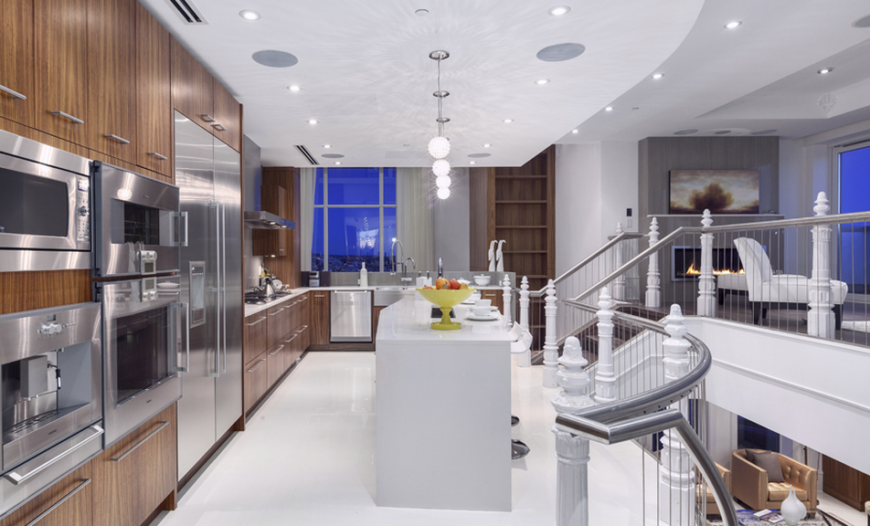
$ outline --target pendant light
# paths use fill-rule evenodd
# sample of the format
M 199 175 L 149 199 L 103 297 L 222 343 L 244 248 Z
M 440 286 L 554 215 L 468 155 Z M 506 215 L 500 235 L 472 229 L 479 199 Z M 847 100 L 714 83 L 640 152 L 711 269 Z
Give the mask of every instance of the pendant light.
M 446 158 L 450 151 L 450 141 L 443 136 L 444 126 L 451 119 L 443 117 L 442 111 L 443 99 L 448 96 L 449 92 L 442 90 L 440 82 L 441 78 L 441 61 L 450 57 L 449 52 L 437 49 L 429 54 L 430 58 L 437 61 L 437 91 L 432 94 L 438 99 L 438 117 L 436 121 L 438 125 L 438 135 L 429 141 L 428 150 L 431 156 L 436 159 L 432 169 L 437 178 L 436 185 L 439 189 L 437 194 L 440 199 L 445 199 L 450 195 L 449 187 L 451 181 L 449 177 L 450 165 Z

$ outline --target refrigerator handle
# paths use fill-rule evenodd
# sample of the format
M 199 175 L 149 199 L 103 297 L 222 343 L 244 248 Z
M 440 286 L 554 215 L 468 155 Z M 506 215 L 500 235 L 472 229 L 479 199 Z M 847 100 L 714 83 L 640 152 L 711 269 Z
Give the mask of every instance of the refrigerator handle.
M 220 374 L 227 374 L 227 368 L 228 352 L 226 343 L 227 331 L 226 312 L 227 308 L 226 301 L 226 267 L 226 204 L 220 204 L 221 212 L 221 233 L 220 237 L 221 255 L 222 260 L 221 267 L 222 272 L 221 289 L 221 294 L 222 302 L 221 302 L 223 341 L 223 367 Z
M 210 375 L 216 378 L 220 376 L 221 368 L 220 364 L 221 360 L 222 327 L 221 326 L 222 285 L 221 280 L 222 272 L 221 263 L 221 245 L 220 212 L 221 205 L 218 203 L 213 203 L 215 226 L 215 249 L 216 273 L 215 277 L 216 281 L 216 286 L 215 288 L 217 296 L 215 304 L 216 312 L 216 332 L 214 369 Z
M 180 318 L 182 307 L 186 312 L 186 317 L 184 323 L 184 345 L 180 340 L 182 339 L 180 334 L 173 338 L 176 344 L 176 360 L 175 358 L 176 371 L 181 372 L 188 372 L 190 364 L 190 307 L 189 303 L 173 303 L 172 308 L 176 313 L 175 319 L 173 325 L 173 333 L 176 327 L 183 325 Z M 178 356 L 183 354 L 186 355 L 185 363 L 184 367 L 178 364 Z
M 184 241 L 179 243 L 181 247 L 188 247 L 189 236 L 188 232 L 189 222 L 188 212 L 187 211 L 181 212 L 180 216 L 184 222 Z

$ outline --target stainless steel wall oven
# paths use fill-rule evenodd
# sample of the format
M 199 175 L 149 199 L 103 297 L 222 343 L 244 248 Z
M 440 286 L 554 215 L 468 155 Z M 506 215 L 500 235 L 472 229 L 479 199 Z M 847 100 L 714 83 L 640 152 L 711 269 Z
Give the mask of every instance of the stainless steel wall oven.
M 105 373 L 104 381 L 106 446 L 115 442 L 181 397 L 181 381 L 179 373 L 186 369 L 189 358 L 186 331 L 181 314 L 187 310 L 187 305 L 180 302 L 179 278 L 174 276 L 162 277 L 147 277 L 133 280 L 95 283 L 96 296 L 103 304 Z

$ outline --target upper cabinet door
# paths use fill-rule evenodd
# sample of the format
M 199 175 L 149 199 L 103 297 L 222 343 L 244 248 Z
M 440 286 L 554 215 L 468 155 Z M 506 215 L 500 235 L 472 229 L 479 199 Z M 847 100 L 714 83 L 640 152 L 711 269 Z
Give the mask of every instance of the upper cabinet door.
M 214 129 L 214 135 L 236 151 L 241 152 L 242 135 L 241 118 L 241 106 L 231 94 L 216 79 L 214 82 L 214 109 L 216 122 L 213 127 Z
M 170 81 L 171 67 L 170 56 L 171 52 L 170 35 L 138 1 L 136 7 L 137 100 L 136 139 L 136 165 L 169 177 L 173 176 L 172 129 L 172 114 Z
M 33 113 L 34 76 L 33 37 L 33 0 L 3 0 L 0 4 L 0 74 L 0 117 L 4 117 L 32 127 Z
M 89 147 L 112 157 L 133 163 L 136 159 L 135 117 L 137 109 L 135 104 L 136 84 L 135 72 L 136 56 L 134 48 L 136 0 L 88 0 L 88 115 L 87 130 Z
M 212 124 L 217 121 L 214 117 L 213 96 L 213 78 L 203 66 L 175 39 L 171 38 L 172 47 L 171 52 L 172 69 L 171 76 L 172 107 L 209 132 L 214 134 Z
M 87 16 L 88 0 L 34 0 L 33 9 L 35 66 L 34 71 L 34 122 L 37 129 L 80 145 L 86 144 L 86 132 L 88 79 L 87 41 L 88 23 Z

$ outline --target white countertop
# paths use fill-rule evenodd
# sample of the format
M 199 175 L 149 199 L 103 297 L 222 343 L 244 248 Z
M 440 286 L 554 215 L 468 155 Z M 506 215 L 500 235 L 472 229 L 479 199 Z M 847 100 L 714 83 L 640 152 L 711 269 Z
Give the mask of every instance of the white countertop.
M 393 285 L 375 285 L 367 287 L 349 286 L 341 286 L 319 287 L 312 288 L 306 287 L 291 289 L 290 294 L 270 302 L 264 305 L 257 305 L 245 304 L 245 318 L 267 310 L 272 307 L 283 303 L 297 297 L 310 291 L 323 291 L 346 290 L 369 290 L 374 291 L 376 288 L 389 287 Z M 502 290 L 502 287 L 492 286 L 474 287 L 478 290 Z
M 505 342 L 512 341 L 505 321 L 501 316 L 498 320 L 484 322 L 461 319 L 454 320 L 462 324 L 461 329 L 447 331 L 431 329 L 430 325 L 435 319 L 431 317 L 431 309 L 435 306 L 427 301 L 410 296 L 384 309 L 380 314 L 376 338 L 376 342 L 399 342 L 418 343 L 423 342 L 447 345 L 463 342 Z

